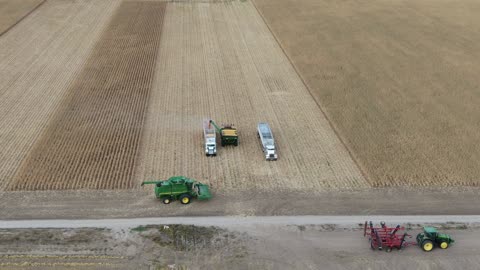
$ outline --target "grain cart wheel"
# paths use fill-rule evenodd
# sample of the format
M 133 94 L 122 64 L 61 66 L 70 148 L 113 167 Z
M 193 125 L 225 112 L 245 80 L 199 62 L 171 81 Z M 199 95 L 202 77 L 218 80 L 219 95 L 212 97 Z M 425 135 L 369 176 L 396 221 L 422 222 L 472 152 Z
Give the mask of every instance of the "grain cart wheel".
M 449 246 L 448 242 L 444 241 L 442 241 L 439 245 L 440 248 L 443 249 L 447 249 Z
M 191 199 L 190 195 L 186 194 L 184 194 L 179 197 L 181 198 L 179 198 L 181 203 L 184 204 L 189 204 L 191 200 Z
M 164 204 L 170 204 L 171 202 L 171 198 L 169 197 L 164 197 L 166 198 L 162 198 L 164 199 L 162 200 Z
M 434 246 L 432 241 L 430 240 L 424 240 L 422 243 L 422 249 L 426 252 L 430 252 L 432 250 Z

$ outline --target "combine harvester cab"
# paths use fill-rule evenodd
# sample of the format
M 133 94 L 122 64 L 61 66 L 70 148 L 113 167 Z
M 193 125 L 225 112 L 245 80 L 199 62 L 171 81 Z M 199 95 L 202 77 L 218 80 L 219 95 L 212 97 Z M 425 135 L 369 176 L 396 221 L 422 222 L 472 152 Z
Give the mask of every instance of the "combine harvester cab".
M 269 123 L 260 122 L 257 127 L 258 135 L 259 139 L 260 137 L 263 152 L 264 152 L 266 160 L 277 160 L 278 156 L 276 150 L 275 144 L 272 132 L 268 124 Z
M 209 120 L 205 120 L 203 124 L 204 136 L 204 148 L 206 156 L 216 156 L 217 152 L 216 147 L 216 132 L 214 127 L 212 127 Z
M 189 204 L 192 198 L 195 198 L 199 200 L 207 200 L 212 198 L 208 185 L 203 184 L 193 179 L 188 178 L 183 176 L 172 176 L 168 180 L 152 181 L 148 181 L 142 182 L 142 186 L 146 184 L 155 184 L 155 190 L 154 190 L 156 198 L 160 199 L 164 204 L 168 204 L 175 200 L 179 200 L 183 204 Z

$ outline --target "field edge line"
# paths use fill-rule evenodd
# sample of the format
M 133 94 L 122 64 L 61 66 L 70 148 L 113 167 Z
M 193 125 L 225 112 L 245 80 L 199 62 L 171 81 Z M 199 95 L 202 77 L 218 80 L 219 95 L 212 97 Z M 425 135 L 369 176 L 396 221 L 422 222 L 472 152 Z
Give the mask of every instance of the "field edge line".
M 295 72 L 298 76 L 312 98 L 324 116 L 332 130 L 343 146 L 360 172 L 365 181 L 366 184 L 373 187 L 375 182 L 367 171 L 368 171 L 359 161 L 355 154 L 350 149 L 344 139 L 340 134 L 338 130 L 335 125 L 322 107 L 320 103 L 316 100 L 311 91 L 309 86 L 303 77 L 290 57 L 282 45 L 282 44 L 268 23 L 266 19 L 255 3 L 255 0 L 250 1 L 268 29 L 293 68 Z

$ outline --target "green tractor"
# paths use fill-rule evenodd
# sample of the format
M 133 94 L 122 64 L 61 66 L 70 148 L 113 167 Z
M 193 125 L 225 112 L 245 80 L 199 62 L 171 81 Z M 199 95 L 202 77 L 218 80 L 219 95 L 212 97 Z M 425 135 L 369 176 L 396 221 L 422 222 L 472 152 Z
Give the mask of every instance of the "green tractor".
M 417 243 L 424 251 L 429 252 L 433 249 L 435 245 L 441 248 L 442 249 L 447 249 L 452 242 L 453 244 L 454 240 L 448 234 L 438 233 L 438 231 L 433 227 L 424 227 L 424 231 L 423 233 L 419 233 L 416 238 L 417 242 Z
M 237 130 L 233 125 L 225 125 L 221 128 L 218 126 L 216 124 L 212 119 L 208 122 L 211 123 L 220 134 L 221 140 L 221 146 L 231 145 L 238 146 L 239 141 L 238 137 Z
M 168 180 L 154 181 L 148 181 L 142 182 L 142 186 L 146 184 L 155 184 L 155 195 L 158 199 L 162 200 L 164 204 L 168 204 L 175 200 L 179 200 L 183 204 L 189 204 L 193 198 L 197 198 L 199 200 L 207 200 L 212 197 L 208 186 L 192 179 L 181 176 L 172 176 Z

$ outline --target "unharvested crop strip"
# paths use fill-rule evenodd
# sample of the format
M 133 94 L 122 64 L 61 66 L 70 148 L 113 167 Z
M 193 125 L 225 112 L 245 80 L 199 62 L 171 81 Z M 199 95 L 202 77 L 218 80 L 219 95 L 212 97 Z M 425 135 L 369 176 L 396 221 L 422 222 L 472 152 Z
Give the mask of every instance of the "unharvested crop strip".
M 480 6 L 473 2 L 463 5 L 454 5 L 447 1 L 440 1 L 434 10 L 427 1 L 371 1 L 367 4 L 356 1 L 347 1 L 341 4 L 330 1 L 306 0 L 302 1 L 278 0 L 254 0 L 255 4 L 309 88 L 312 95 L 330 121 L 356 162 L 368 177 L 368 183 L 375 187 L 402 186 L 480 186 L 480 137 L 479 82 L 480 36 L 478 32 Z M 456 27 L 461 19 L 462 28 Z
M 87 188 L 108 189 L 130 188 L 133 183 L 132 176 L 144 122 L 160 38 L 166 4 L 161 2 L 131 2 L 127 1 L 122 3 L 95 47 L 83 70 L 72 85 L 65 99 L 45 132 L 22 164 L 9 188 L 10 190 L 69 189 Z

